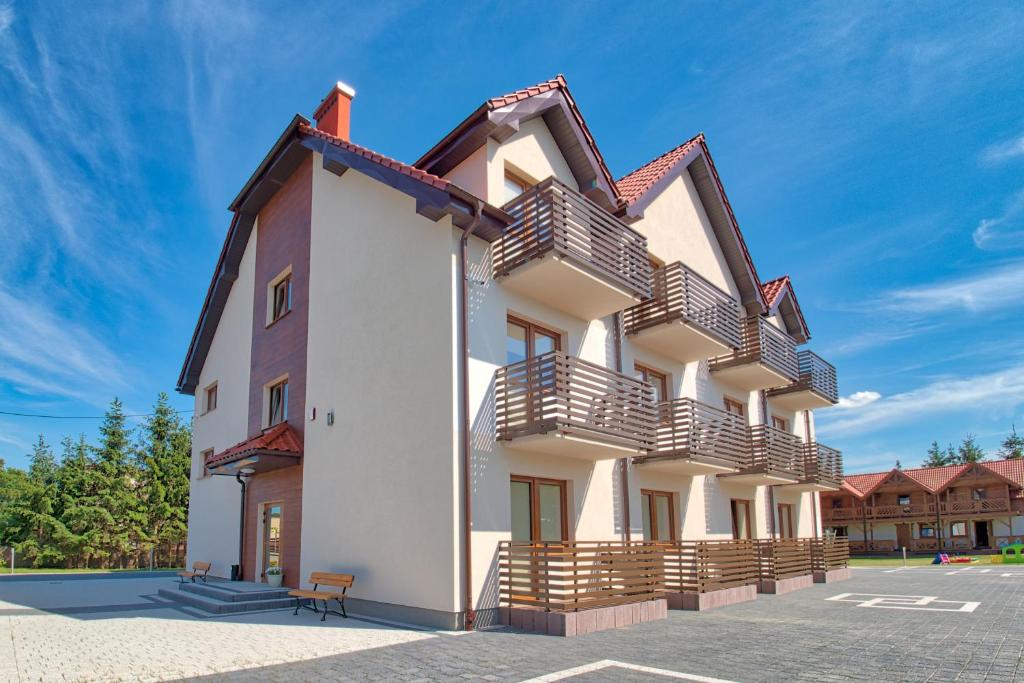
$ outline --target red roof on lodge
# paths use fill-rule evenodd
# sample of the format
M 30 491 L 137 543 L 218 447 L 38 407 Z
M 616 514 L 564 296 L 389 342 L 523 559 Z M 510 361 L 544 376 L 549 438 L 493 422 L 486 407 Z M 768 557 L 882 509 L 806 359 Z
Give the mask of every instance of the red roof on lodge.
M 970 468 L 973 464 L 960 464 L 940 467 L 902 469 L 895 469 L 883 472 L 845 475 L 842 490 L 862 499 L 869 495 L 892 475 L 898 473 L 903 475 L 931 493 L 937 493 L 949 486 L 954 480 Z M 1018 487 L 1024 488 L 1024 460 L 998 460 L 985 462 L 972 463 Z

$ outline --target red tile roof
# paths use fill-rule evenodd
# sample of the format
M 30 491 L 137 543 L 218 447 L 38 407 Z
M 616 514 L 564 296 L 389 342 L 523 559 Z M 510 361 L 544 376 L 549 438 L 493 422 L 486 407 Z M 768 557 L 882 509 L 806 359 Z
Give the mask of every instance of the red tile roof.
M 930 468 L 917 468 L 903 471 L 907 476 L 916 481 L 933 493 L 941 490 L 947 486 L 949 482 L 970 466 L 967 465 L 949 465 L 949 466 Z
M 919 468 L 862 474 L 845 475 L 842 488 L 860 498 L 864 497 L 895 472 L 900 472 L 932 493 L 940 492 L 971 466 L 966 464 L 939 467 Z M 999 460 L 976 463 L 994 474 L 1009 480 L 1019 487 L 1024 488 L 1024 460 Z
M 374 162 L 400 172 L 408 176 L 442 190 L 448 189 L 453 183 L 445 179 L 424 171 L 411 165 L 380 154 L 361 146 L 334 136 L 305 124 L 301 124 L 299 128 L 300 133 L 321 138 L 336 146 L 359 155 Z
M 1024 488 L 1024 459 L 1009 459 L 1007 460 L 999 460 L 982 463 L 984 467 L 1001 476 L 1012 481 L 1019 487 Z
M 303 448 L 302 438 L 298 434 L 286 421 L 265 430 L 259 435 L 230 447 L 224 451 L 209 458 L 206 463 L 208 467 L 213 465 L 220 464 L 234 460 L 256 452 L 265 452 L 269 451 L 285 455 L 301 455 Z
M 499 108 L 553 90 L 567 88 L 567 84 L 562 74 L 558 74 L 555 78 L 497 97 L 491 98 L 487 100 L 487 106 L 492 109 Z
M 844 478 L 844 483 L 848 484 L 859 492 L 859 497 L 863 497 L 892 473 L 891 472 L 884 472 L 865 474 L 846 475 Z
M 678 161 L 704 142 L 704 135 L 701 133 L 621 178 L 615 183 L 623 201 L 628 205 L 635 203 L 658 181 L 671 171 Z
M 788 274 L 761 284 L 765 297 L 767 303 L 770 308 L 776 304 L 778 299 L 782 294 L 789 279 Z

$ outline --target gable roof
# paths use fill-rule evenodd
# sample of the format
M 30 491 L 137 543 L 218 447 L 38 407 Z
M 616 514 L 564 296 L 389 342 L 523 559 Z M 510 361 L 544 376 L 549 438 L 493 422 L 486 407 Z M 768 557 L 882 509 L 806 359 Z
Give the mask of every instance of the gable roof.
M 536 117 L 542 117 L 562 151 L 583 193 L 594 199 L 603 199 L 604 208 L 615 208 L 619 202 L 618 191 L 613 177 L 570 91 L 563 75 L 559 73 L 555 78 L 487 100 L 417 160 L 413 165 L 432 173 L 443 176 L 467 158 L 491 137 L 503 141 L 516 132 L 520 122 Z M 577 154 L 573 154 L 571 148 L 578 146 Z
M 624 176 L 616 183 L 624 207 L 621 212 L 629 218 L 640 219 L 644 209 L 682 172 L 689 171 L 700 200 L 716 234 L 728 264 L 750 314 L 767 311 L 767 304 L 758 274 L 708 147 L 703 132 Z
M 286 422 L 282 422 L 265 430 L 257 436 L 238 443 L 217 454 L 213 455 L 204 463 L 208 467 L 220 465 L 252 455 L 257 454 L 290 455 L 301 456 L 303 449 L 302 437 Z
M 761 284 L 770 315 L 780 312 L 791 335 L 802 343 L 810 339 L 810 332 L 795 294 L 789 274 Z
M 938 493 L 954 483 L 957 478 L 976 466 L 988 472 L 1014 486 L 1024 488 L 1024 460 L 998 460 L 966 464 L 949 465 L 940 467 L 916 468 L 902 470 L 894 469 L 883 472 L 845 475 L 842 489 L 860 499 L 866 498 L 895 474 L 900 474 L 931 493 Z

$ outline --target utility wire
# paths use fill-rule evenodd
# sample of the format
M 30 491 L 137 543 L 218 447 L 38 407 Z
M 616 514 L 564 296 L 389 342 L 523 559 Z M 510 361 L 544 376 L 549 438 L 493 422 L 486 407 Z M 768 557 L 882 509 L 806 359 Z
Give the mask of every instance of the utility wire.
M 0 415 L 8 416 L 34 418 L 53 419 L 105 419 L 107 415 L 93 416 L 68 416 L 56 415 L 36 414 L 0 411 Z M 127 414 L 122 416 L 126 418 L 146 417 L 155 415 L 157 413 L 146 413 L 144 414 Z M 193 409 L 187 410 L 176 410 L 170 411 L 177 414 L 194 413 Z

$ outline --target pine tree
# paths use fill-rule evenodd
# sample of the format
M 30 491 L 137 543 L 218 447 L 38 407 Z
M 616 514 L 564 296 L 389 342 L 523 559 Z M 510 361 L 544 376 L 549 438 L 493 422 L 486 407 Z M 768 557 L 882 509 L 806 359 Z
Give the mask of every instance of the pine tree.
M 956 458 L 956 462 L 960 464 L 968 464 L 982 461 L 985 457 L 985 452 L 976 442 L 974 434 L 967 434 L 964 438 L 958 449 Z
M 183 424 L 177 414 L 171 407 L 166 393 L 160 393 L 154 406 L 153 413 L 144 424 L 136 456 L 141 474 L 141 488 L 147 522 L 147 544 L 154 549 L 166 548 L 169 553 L 187 537 L 187 509 L 191 447 L 191 437 L 189 428 Z
M 91 449 L 82 435 L 76 442 L 67 436 L 62 442 L 63 452 L 58 483 L 58 502 L 61 520 L 68 532 L 67 547 L 68 567 L 89 567 L 93 560 L 108 556 L 103 546 L 103 531 L 114 526 L 114 520 L 108 511 L 101 505 L 100 492 L 101 486 L 98 469 L 90 457 Z
M 15 484 L 16 490 L 8 493 L 10 498 L 5 514 L 4 522 L 7 527 L 6 543 L 12 545 L 19 555 L 31 561 L 34 567 L 53 566 L 64 559 L 62 544 L 67 532 L 55 514 L 54 503 L 56 496 L 57 465 L 52 450 L 40 435 L 30 457 L 30 466 L 28 472 L 8 480 Z
M 1015 425 L 1013 425 L 1011 434 L 1001 443 L 1001 447 L 997 455 L 1004 459 L 1019 459 L 1024 458 L 1024 437 L 1018 435 L 1015 430 Z
M 122 404 L 116 397 L 111 403 L 100 429 L 100 445 L 95 448 L 97 473 L 99 481 L 99 504 L 109 515 L 110 519 L 100 527 L 102 547 L 112 558 L 115 564 L 123 568 L 130 560 L 139 539 L 140 523 L 144 523 L 141 501 L 136 497 L 137 479 L 135 468 L 131 458 L 130 432 L 127 427 Z
M 937 441 L 933 441 L 927 452 L 927 456 L 922 465 L 922 467 L 940 467 L 947 464 L 947 456 L 938 445 Z

